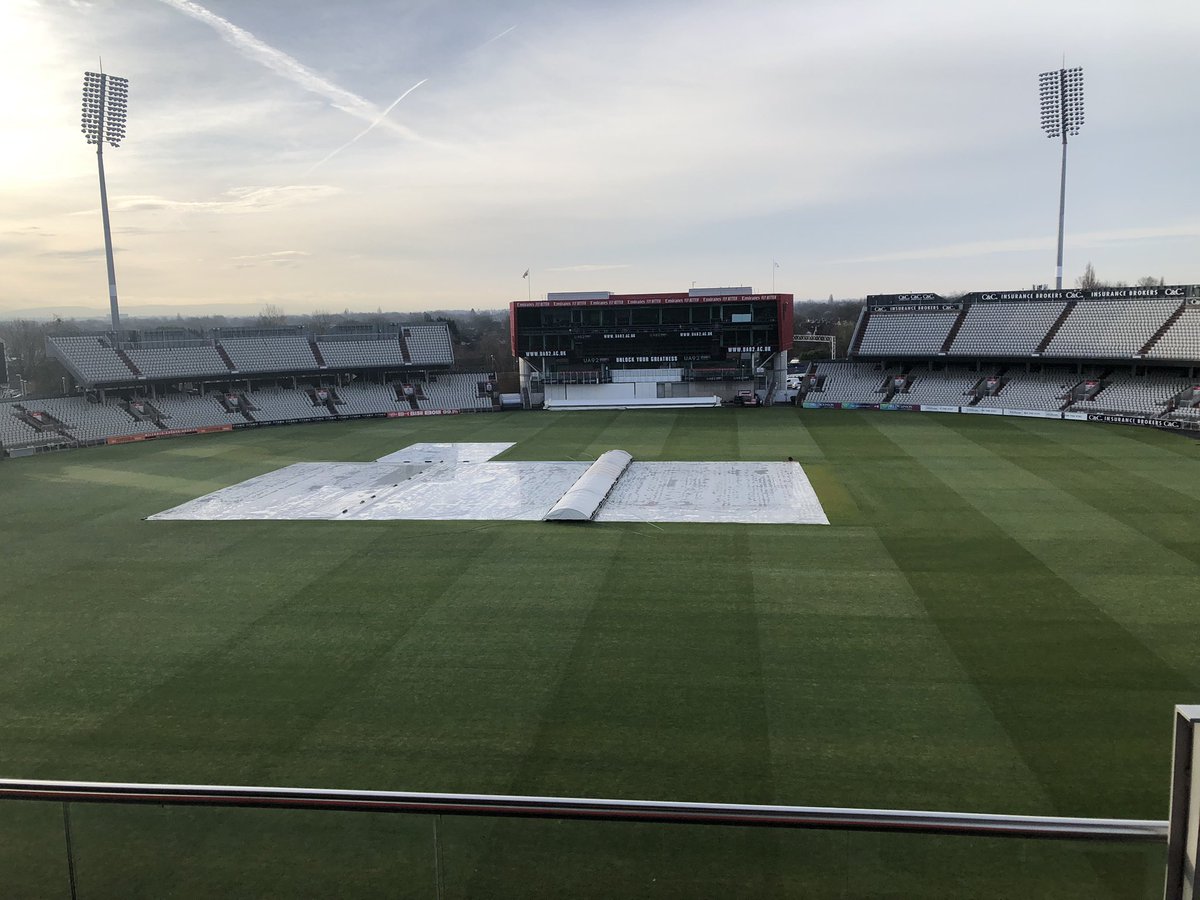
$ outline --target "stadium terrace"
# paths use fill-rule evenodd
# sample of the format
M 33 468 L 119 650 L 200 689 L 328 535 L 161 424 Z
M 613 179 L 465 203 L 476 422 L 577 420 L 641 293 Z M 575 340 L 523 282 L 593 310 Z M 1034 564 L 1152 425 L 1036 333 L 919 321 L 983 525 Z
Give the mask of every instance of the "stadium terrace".
M 322 334 L 295 327 L 113 333 L 48 339 L 47 351 L 64 364 L 77 388 L 69 397 L 23 398 L 0 405 L 0 447 L 7 456 L 99 443 L 112 443 L 271 424 L 540 408 L 660 408 L 787 403 L 813 408 L 868 408 L 1095 420 L 1181 431 L 1200 431 L 1200 286 L 1173 285 L 1153 287 L 975 292 L 951 299 L 930 292 L 870 295 L 862 307 L 846 359 L 788 366 L 794 335 L 792 294 L 755 292 L 749 287 L 693 289 L 688 292 L 622 295 L 605 292 L 553 293 L 543 300 L 513 302 L 510 307 L 511 348 L 520 370 L 519 390 L 501 393 L 496 372 L 458 371 L 447 324 L 341 326 Z

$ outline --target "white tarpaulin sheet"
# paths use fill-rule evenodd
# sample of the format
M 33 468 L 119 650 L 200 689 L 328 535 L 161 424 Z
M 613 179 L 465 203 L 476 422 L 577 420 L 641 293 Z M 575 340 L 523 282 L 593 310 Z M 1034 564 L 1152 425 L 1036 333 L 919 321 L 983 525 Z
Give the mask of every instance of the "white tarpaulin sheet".
M 609 450 L 601 455 L 562 496 L 544 518 L 549 521 L 588 521 L 593 519 L 598 509 L 633 459 L 628 452 L 621 450 Z
M 408 447 L 379 458 L 377 462 L 391 462 L 416 464 L 442 462 L 457 464 L 484 462 L 492 459 L 513 446 L 515 442 L 439 443 L 426 443 L 414 443 Z
M 801 464 L 789 462 L 633 462 L 617 483 L 596 516 L 596 521 L 708 522 L 728 523 L 830 524 Z
M 284 520 L 307 519 L 342 520 L 541 520 L 590 467 L 587 462 L 476 462 L 478 452 L 464 453 L 457 461 L 425 462 L 425 450 L 395 454 L 422 462 L 299 463 L 218 491 L 153 516 L 152 520 Z M 737 462 L 633 462 L 624 472 L 595 517 L 597 521 L 829 524 L 823 510 L 799 463 Z
M 394 491 L 384 493 L 338 518 L 362 520 L 416 519 L 427 520 L 515 520 L 538 521 L 589 467 L 587 463 L 574 462 L 502 463 L 488 462 L 455 467 L 436 466 Z
M 257 519 L 277 520 L 294 519 L 329 519 L 341 517 L 342 511 L 369 501 L 384 491 L 393 490 L 427 470 L 430 466 L 375 463 L 316 463 L 295 464 L 218 491 L 149 517 L 153 520 L 172 519 L 184 520 Z

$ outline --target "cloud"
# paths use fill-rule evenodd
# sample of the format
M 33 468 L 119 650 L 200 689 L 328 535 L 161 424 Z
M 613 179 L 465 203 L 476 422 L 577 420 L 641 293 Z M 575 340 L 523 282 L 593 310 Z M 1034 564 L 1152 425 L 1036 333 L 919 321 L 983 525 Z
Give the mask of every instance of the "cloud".
M 550 272 L 578 272 L 583 273 L 623 269 L 630 268 L 630 264 L 579 264 L 570 266 L 552 267 L 547 268 L 543 271 Z
M 1055 242 L 1053 234 L 1045 236 L 965 242 L 866 256 L 830 260 L 829 264 L 859 264 L 972 258 L 995 254 L 1025 252 L 1044 250 L 1053 246 Z M 1123 229 L 1067 234 L 1066 245 L 1076 248 L 1086 248 L 1133 242 L 1158 241 L 1176 238 L 1200 238 L 1200 223 L 1183 223 L 1179 225 Z
M 154 195 L 127 195 L 116 198 L 110 203 L 110 209 L 117 211 L 152 211 L 159 210 L 208 212 L 222 214 L 236 214 L 253 213 L 310 203 L 341 193 L 341 189 L 330 185 L 282 185 L 259 187 L 252 186 L 232 188 L 215 200 L 180 200 Z M 94 210 L 78 210 L 72 215 L 93 215 Z
M 235 261 L 235 268 L 249 268 L 261 265 L 274 266 L 296 266 L 305 258 L 311 255 L 307 252 L 298 250 L 280 250 L 266 253 L 239 255 L 230 258 Z
M 57 236 L 54 232 L 47 231 L 38 226 L 30 225 L 2 232 L 5 236 L 31 238 L 49 238 Z
M 364 98 L 335 84 L 307 67 L 288 54 L 269 45 L 252 34 L 191 0 L 159 0 L 164 4 L 211 27 L 221 38 L 241 52 L 243 56 L 262 65 L 271 71 L 310 92 L 325 98 L 336 108 L 370 123 L 382 124 L 393 133 L 414 141 L 424 141 L 422 137 L 412 129 L 390 120 L 382 120 L 379 108 Z
M 46 258 L 65 260 L 77 260 L 100 259 L 104 257 L 105 252 L 103 246 L 91 248 L 77 249 L 65 249 L 44 251 L 36 255 Z M 114 253 L 121 252 L 124 248 L 114 247 Z

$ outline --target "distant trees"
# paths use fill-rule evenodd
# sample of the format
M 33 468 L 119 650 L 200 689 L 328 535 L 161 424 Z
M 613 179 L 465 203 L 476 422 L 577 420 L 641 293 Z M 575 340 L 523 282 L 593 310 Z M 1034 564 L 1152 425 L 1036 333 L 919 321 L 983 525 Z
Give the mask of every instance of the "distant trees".
M 1076 279 L 1076 286 L 1081 289 L 1093 289 L 1101 286 L 1101 283 L 1097 277 L 1092 263 L 1089 261 L 1086 265 L 1083 275 Z
M 835 300 L 831 294 L 827 301 L 794 301 L 793 308 L 796 334 L 835 335 L 838 355 L 845 356 L 862 306 L 862 300 Z M 801 344 L 793 351 L 792 356 L 799 359 L 816 359 L 827 356 L 827 351 L 817 345 Z
M 496 372 L 514 371 L 516 367 L 509 344 L 508 323 L 508 311 L 473 310 L 444 318 L 457 342 L 455 350 L 456 361 L 461 367 Z
M 312 311 L 308 317 L 308 324 L 316 334 L 324 334 L 329 332 L 334 324 L 338 321 L 338 315 L 326 309 L 319 308 Z
M 1098 278 L 1090 260 L 1085 267 L 1084 274 L 1076 279 L 1076 287 L 1083 289 L 1091 289 L 1111 287 L 1128 287 L 1127 283 L 1121 280 L 1109 282 Z M 1142 287 L 1156 287 L 1165 285 L 1165 279 L 1161 277 L 1143 276 L 1134 282 L 1135 286 Z
M 287 324 L 287 317 L 283 309 L 279 306 L 273 303 L 267 303 L 262 308 L 257 318 L 256 323 L 259 327 L 279 327 Z
M 67 374 L 65 368 L 46 353 L 46 338 L 50 336 L 69 336 L 81 333 L 75 321 L 56 319 L 49 322 L 22 319 L 0 322 L 0 340 L 4 343 L 7 355 L 12 361 L 9 368 L 9 383 L 14 387 L 19 387 L 23 380 L 28 393 L 38 395 L 52 395 L 63 393 L 63 379 Z

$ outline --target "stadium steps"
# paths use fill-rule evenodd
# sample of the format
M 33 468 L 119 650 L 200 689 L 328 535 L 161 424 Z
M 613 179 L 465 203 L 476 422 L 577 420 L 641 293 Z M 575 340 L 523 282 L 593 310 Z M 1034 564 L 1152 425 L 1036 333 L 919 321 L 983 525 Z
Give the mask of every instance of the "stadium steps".
M 1137 355 L 1140 357 L 1146 356 L 1149 352 L 1161 338 L 1182 315 L 1186 307 L 1186 304 L 1181 303 L 1179 307 L 1174 311 L 1140 349 Z
M 1101 381 L 1096 389 L 1090 392 L 1083 381 L 1072 388 L 1071 395 L 1075 402 L 1086 402 L 1091 403 L 1097 400 L 1109 385 L 1109 382 Z M 1075 396 L 1077 390 L 1082 388 L 1082 396 Z
M 1046 334 L 1036 347 L 1032 355 L 1037 356 L 1042 355 L 1065 322 L 1078 303 L 1078 301 L 1072 300 L 1068 302 L 1059 316 L 1051 326 Z
M 322 369 L 328 368 L 326 362 L 315 340 L 311 339 L 308 341 L 310 349 L 319 368 Z
M 943 344 L 940 349 L 939 355 L 944 355 L 948 353 L 956 337 L 963 326 L 969 309 L 968 305 L 964 304 L 958 316 L 952 325 Z
M 398 340 L 403 360 L 406 365 L 412 365 L 412 360 L 411 355 L 405 339 L 404 330 L 402 329 L 398 334 Z
M 146 413 L 147 420 L 151 422 L 161 430 L 168 430 L 169 426 L 164 423 L 165 416 L 162 410 L 151 401 L 145 400 L 143 403 Z
M 401 403 L 407 403 L 412 409 L 417 410 L 421 408 L 419 404 L 419 399 L 424 397 L 424 392 L 420 383 L 413 384 L 406 386 L 411 388 L 411 393 L 405 390 L 406 385 L 399 383 L 393 383 L 393 389 L 395 393 L 397 401 Z
M 138 413 L 132 406 L 132 401 L 126 400 L 118 400 L 117 407 L 127 413 L 135 422 L 148 422 L 152 424 L 159 425 L 158 420 L 160 416 L 157 411 L 151 407 L 147 401 L 138 401 L 143 403 L 143 407 L 146 411 L 142 413 Z
M 313 401 L 315 407 L 322 407 L 328 410 L 330 414 L 337 416 L 339 412 L 337 404 L 343 402 L 338 398 L 335 390 L 331 388 L 321 388 L 308 391 L 309 396 Z M 326 398 L 322 401 L 318 395 L 318 390 L 326 390 Z
M 224 363 L 231 372 L 236 372 L 240 371 L 238 367 L 234 362 L 231 357 L 221 343 L 217 342 L 215 348 L 218 354 Z
M 60 432 L 67 426 L 48 412 L 38 411 L 41 418 L 36 416 L 24 404 L 16 404 L 14 408 L 14 415 L 25 424 L 40 432 Z
M 116 354 L 135 376 L 145 378 L 144 374 L 124 350 L 114 344 L 113 349 Z
M 240 401 L 238 410 L 246 421 L 253 423 L 258 422 L 251 413 L 251 404 L 247 397 L 243 394 L 239 394 Z
M 74 443 L 81 443 L 80 439 L 70 432 L 68 425 L 49 413 L 38 410 L 42 418 L 36 418 L 28 408 L 22 405 L 17 405 L 15 409 L 20 411 L 13 414 L 22 421 L 42 434 L 56 433 Z
M 858 354 L 862 343 L 870 316 L 870 310 L 865 308 L 861 315 L 849 349 L 848 354 Z

